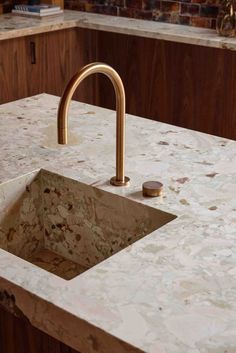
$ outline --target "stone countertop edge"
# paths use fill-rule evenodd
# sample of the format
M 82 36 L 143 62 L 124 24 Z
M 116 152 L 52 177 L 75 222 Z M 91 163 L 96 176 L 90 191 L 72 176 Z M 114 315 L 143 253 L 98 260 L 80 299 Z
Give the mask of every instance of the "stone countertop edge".
M 0 106 L 0 142 L 1 146 L 0 195 L 4 201 L 5 190 L 4 185 L 13 179 L 42 168 L 85 183 L 177 216 L 174 220 L 75 278 L 67 281 L 0 249 L 0 304 L 45 332 L 83 353 L 235 353 L 236 349 L 236 182 L 236 141 L 229 140 L 129 115 L 126 116 L 126 174 L 132 179 L 128 188 L 114 188 L 106 182 L 114 174 L 115 158 L 115 112 L 101 108 L 77 102 L 71 102 L 69 119 L 70 143 L 67 147 L 56 144 L 56 115 L 59 97 L 43 94 L 6 104 Z M 158 198 L 142 198 L 141 185 L 145 180 L 158 180 L 164 183 L 164 194 Z
M 14 38 L 70 28 L 85 28 L 123 34 L 150 38 L 188 44 L 223 49 L 236 50 L 236 38 L 227 38 L 218 36 L 215 30 L 206 29 L 202 28 L 180 25 L 151 21 L 97 14 L 77 11 L 65 10 L 63 15 L 53 19 L 45 19 L 41 20 L 23 17 L 7 14 L 0 16 L 0 40 L 4 40 Z

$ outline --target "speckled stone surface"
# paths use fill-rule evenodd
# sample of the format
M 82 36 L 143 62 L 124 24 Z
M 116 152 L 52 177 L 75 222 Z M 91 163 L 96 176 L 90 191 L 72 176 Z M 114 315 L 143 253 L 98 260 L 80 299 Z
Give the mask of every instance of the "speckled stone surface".
M 76 27 L 80 28 L 84 28 L 124 34 L 170 41 L 189 44 L 232 50 L 236 50 L 236 38 L 227 38 L 218 36 L 215 30 L 205 29 L 173 24 L 161 23 L 157 22 L 126 18 L 75 11 L 65 10 L 64 15 L 51 19 L 45 19 L 41 20 L 10 15 L 0 15 L 0 40 L 13 38 L 52 31 L 57 30 Z
M 1 304 L 28 319 L 32 324 L 84 353 L 123 353 L 127 352 L 164 353 L 235 353 L 236 349 L 236 147 L 236 142 L 140 118 L 127 115 L 127 140 L 126 175 L 131 178 L 131 186 L 124 188 L 116 188 L 109 185 L 108 180 L 114 175 L 115 155 L 115 112 L 75 102 L 71 104 L 69 122 L 70 134 L 68 146 L 58 146 L 56 142 L 56 116 L 58 97 L 40 95 L 0 106 L 0 120 L 1 164 L 0 173 L 1 189 L 11 180 L 41 168 L 99 188 L 177 216 L 177 218 L 120 252 L 71 280 L 67 281 L 0 248 L 0 280 Z M 159 180 L 165 185 L 162 197 L 151 199 L 142 197 L 141 186 L 145 180 Z
M 65 279 L 71 279 L 87 270 L 169 222 L 176 218 L 172 215 L 154 208 L 96 188 L 42 169 L 38 172 L 34 172 L 0 185 L 0 248 L 6 250 L 51 272 L 60 276 Z

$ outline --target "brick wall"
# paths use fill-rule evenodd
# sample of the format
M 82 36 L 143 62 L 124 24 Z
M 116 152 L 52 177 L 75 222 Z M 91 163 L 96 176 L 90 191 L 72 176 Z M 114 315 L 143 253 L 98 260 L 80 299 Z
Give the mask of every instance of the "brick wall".
M 195 26 L 209 28 L 215 28 L 219 5 L 219 0 L 185 0 L 181 1 L 157 0 L 65 0 L 65 8 L 70 9 L 117 16 L 127 17 L 171 23 Z

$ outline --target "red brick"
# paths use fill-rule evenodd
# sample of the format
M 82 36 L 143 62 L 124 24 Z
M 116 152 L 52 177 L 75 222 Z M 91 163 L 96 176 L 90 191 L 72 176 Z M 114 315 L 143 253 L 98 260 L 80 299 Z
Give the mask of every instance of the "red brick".
M 182 3 L 181 6 L 181 14 L 198 15 L 200 14 L 200 5 L 198 4 L 194 4 Z
M 135 16 L 135 18 L 139 19 L 152 20 L 153 16 L 152 11 L 150 10 L 147 11 L 143 10 L 137 10 Z
M 119 15 L 122 17 L 134 18 L 135 16 L 135 14 L 136 10 L 132 8 L 120 8 L 119 11 Z
M 190 16 L 180 15 L 179 18 L 179 23 L 185 25 L 189 25 L 190 23 Z
M 212 28 L 212 20 L 210 18 L 202 17 L 191 17 L 190 22 L 191 25 L 197 27 Z
M 126 7 L 129 8 L 140 9 L 141 11 L 142 7 L 142 0 L 126 0 Z
M 178 12 L 180 8 L 180 2 L 174 1 L 167 1 L 163 0 L 162 2 L 161 0 L 161 11 L 166 12 Z
M 142 9 L 145 10 L 149 10 L 160 9 L 160 7 L 161 1 L 159 0 L 143 0 L 142 3 Z

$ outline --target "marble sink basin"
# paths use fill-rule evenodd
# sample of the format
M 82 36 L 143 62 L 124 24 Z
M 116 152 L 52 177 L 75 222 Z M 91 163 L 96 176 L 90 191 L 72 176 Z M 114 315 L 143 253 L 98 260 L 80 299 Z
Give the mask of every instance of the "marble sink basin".
M 36 265 L 67 280 L 71 279 L 85 271 L 177 217 L 173 215 L 125 198 L 44 170 L 40 170 L 2 184 L 0 188 L 0 248 Z

